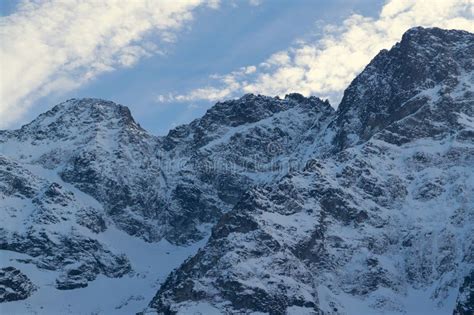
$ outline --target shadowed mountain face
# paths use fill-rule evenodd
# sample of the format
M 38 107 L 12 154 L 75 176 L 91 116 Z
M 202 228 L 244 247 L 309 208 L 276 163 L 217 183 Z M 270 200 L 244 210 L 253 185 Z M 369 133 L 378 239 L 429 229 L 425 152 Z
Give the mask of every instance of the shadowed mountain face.
M 134 250 L 118 251 L 103 235 L 117 230 L 152 244 L 165 242 L 184 248 L 209 237 L 208 243 L 170 275 L 160 288 L 147 288 L 152 292 L 158 291 L 146 311 L 169 314 L 216 313 L 322 314 L 445 313 L 468 314 L 472 311 L 472 273 L 474 261 L 474 197 L 474 35 L 466 32 L 416 28 L 410 29 L 390 51 L 381 51 L 349 86 L 337 111 L 320 98 L 289 94 L 284 99 L 248 94 L 239 99 L 218 103 L 201 118 L 174 129 L 165 137 L 151 136 L 136 123 L 126 107 L 98 99 L 70 100 L 58 105 L 19 130 L 0 132 L 0 207 L 5 224 L 0 227 L 1 250 L 22 254 L 23 264 L 40 272 L 55 271 L 54 286 L 58 289 L 94 290 L 88 286 L 100 276 L 123 279 L 134 276 L 134 262 L 128 258 Z M 15 272 L 15 299 L 23 299 L 42 291 L 16 263 L 13 268 L 5 260 L 4 278 Z
M 416 28 L 408 31 L 390 51 L 382 51 L 350 85 L 329 125 L 308 149 L 319 147 L 324 152 L 312 153 L 305 169 L 291 171 L 285 176 L 266 185 L 248 190 L 231 211 L 226 213 L 214 227 L 208 244 L 169 277 L 149 306 L 161 313 L 187 313 L 202 310 L 219 313 L 256 312 L 275 314 L 376 314 L 382 312 L 418 314 L 451 313 L 455 309 L 473 311 L 467 291 L 471 291 L 469 277 L 474 261 L 474 218 L 473 179 L 474 154 L 473 119 L 474 113 L 473 72 L 474 35 L 465 32 Z
M 180 246 L 190 245 L 208 236 L 212 225 L 238 202 L 245 191 L 255 185 L 265 184 L 284 175 L 286 166 L 290 164 L 291 152 L 301 147 L 308 133 L 321 132 L 335 113 L 328 103 L 316 98 L 306 98 L 292 93 L 284 99 L 247 95 L 238 100 L 217 104 L 202 118 L 173 130 L 165 137 L 156 137 L 147 133 L 134 121 L 126 107 L 107 101 L 96 99 L 70 100 L 56 106 L 19 130 L 0 132 L 0 171 L 3 215 L 6 223 L 0 229 L 2 236 L 1 249 L 32 256 L 25 261 L 41 269 L 58 271 L 53 285 L 59 289 L 72 289 L 85 287 L 99 275 L 118 277 L 135 272 L 125 253 L 113 251 L 99 236 L 117 229 L 148 242 L 167 242 Z
M 365 142 L 375 134 L 387 128 L 398 134 L 392 141 L 398 144 L 412 140 L 417 136 L 434 136 L 439 130 L 433 126 L 433 120 L 440 121 L 439 115 L 434 116 L 432 111 L 441 112 L 446 112 L 447 108 L 442 105 L 434 107 L 427 106 L 431 103 L 452 103 L 472 98 L 472 92 L 469 88 L 471 74 L 474 68 L 472 34 L 460 31 L 447 31 L 435 28 L 431 29 L 412 28 L 403 35 L 401 42 L 396 44 L 390 51 L 381 51 L 355 80 L 350 85 L 346 90 L 338 110 L 336 124 L 337 136 L 335 140 L 336 147 L 343 148 Z M 427 117 L 427 125 L 424 133 L 418 130 L 418 134 L 407 134 L 400 129 L 394 130 L 395 126 L 402 128 L 398 122 L 416 113 L 418 118 Z M 451 128 L 450 120 L 447 116 L 443 121 L 449 123 L 444 127 Z M 458 112 L 451 108 L 446 114 Z

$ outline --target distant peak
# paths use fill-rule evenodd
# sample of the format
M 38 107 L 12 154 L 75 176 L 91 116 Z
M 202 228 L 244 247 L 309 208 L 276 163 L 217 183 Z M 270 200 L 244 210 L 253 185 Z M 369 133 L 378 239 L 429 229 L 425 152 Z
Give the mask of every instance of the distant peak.
M 245 94 L 241 97 L 236 99 L 226 100 L 218 103 L 225 103 L 229 104 L 234 103 L 234 104 L 248 102 L 261 101 L 265 101 L 269 102 L 275 99 L 272 97 L 260 94 L 246 93 L 248 94 Z
M 61 110 L 86 110 L 92 108 L 97 110 L 108 111 L 112 110 L 112 111 L 116 110 L 120 108 L 128 108 L 125 106 L 115 103 L 112 101 L 96 98 L 72 98 L 53 107 L 52 110 L 54 112 Z
M 428 47 L 433 48 L 437 46 L 449 46 L 453 44 L 458 45 L 464 42 L 469 42 L 473 40 L 474 34 L 470 33 L 466 31 L 458 30 L 448 30 L 435 27 L 427 28 L 419 26 L 408 29 L 403 35 L 399 45 L 403 47 L 404 46 L 410 46 L 417 45 L 421 47 Z
M 106 100 L 94 98 L 82 98 L 78 99 L 74 98 L 58 104 L 48 111 L 40 115 L 34 120 L 20 129 L 20 132 L 30 134 L 53 134 L 52 130 L 62 133 L 67 133 L 67 129 L 76 130 L 84 130 L 93 125 L 109 129 L 123 129 L 144 131 L 134 120 L 128 107 Z
M 407 30 L 402 37 L 403 38 L 409 37 L 415 35 L 421 36 L 432 35 L 439 36 L 452 34 L 470 34 L 469 32 L 461 30 L 453 29 L 444 29 L 436 27 L 428 27 L 416 26 Z
M 309 106 L 312 108 L 317 108 L 322 105 L 321 109 L 331 105 L 327 102 L 315 97 L 306 97 L 300 94 L 296 93 L 287 94 L 284 99 L 262 95 L 257 95 L 249 93 L 237 99 L 219 102 L 209 109 L 205 115 L 201 120 L 202 123 L 207 121 L 215 123 L 220 121 L 223 124 L 234 126 L 245 123 L 254 122 L 268 117 L 278 112 L 284 111 L 297 106 Z
M 321 103 L 330 106 L 330 104 L 328 100 L 323 100 L 320 98 L 315 96 L 311 96 L 307 97 L 299 93 L 288 93 L 290 94 L 286 94 L 284 99 L 287 100 L 291 100 L 300 103 Z
M 285 95 L 285 99 L 291 99 L 293 100 L 302 102 L 306 100 L 307 98 L 301 94 L 299 93 L 290 93 Z
M 339 129 L 336 141 L 339 147 L 343 148 L 366 140 L 376 133 L 389 125 L 414 113 L 429 101 L 440 96 L 439 91 L 447 95 L 457 87 L 461 73 L 473 71 L 472 58 L 474 34 L 464 31 L 433 28 L 414 27 L 405 32 L 400 42 L 395 45 L 389 50 L 382 50 L 353 81 L 345 91 L 343 98 L 338 108 L 338 123 Z
M 245 102 L 259 100 L 271 102 L 278 101 L 290 100 L 302 103 L 310 101 L 318 101 L 325 102 L 318 97 L 312 96 L 307 97 L 299 93 L 292 93 L 286 94 L 284 98 L 282 99 L 278 96 L 273 97 L 265 95 L 259 94 L 248 93 L 237 99 L 229 100 L 222 102 L 218 103 L 241 102 Z

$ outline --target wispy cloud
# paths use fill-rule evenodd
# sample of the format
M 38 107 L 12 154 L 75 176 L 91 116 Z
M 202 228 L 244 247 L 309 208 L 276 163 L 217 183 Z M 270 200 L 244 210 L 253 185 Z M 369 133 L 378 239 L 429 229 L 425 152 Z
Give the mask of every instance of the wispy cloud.
M 39 98 L 53 92 L 70 90 L 78 87 L 102 73 L 122 67 L 130 67 L 143 57 L 160 52 L 160 48 L 146 38 L 150 35 L 157 36 L 161 42 L 175 41 L 176 32 L 192 19 L 192 11 L 203 4 L 215 8 L 219 5 L 219 0 L 182 0 L 178 1 L 146 0 L 123 1 L 119 0 L 71 0 L 67 1 L 55 0 L 36 1 L 24 0 L 13 15 L 0 18 L 0 127 L 6 127 L 21 116 L 32 103 Z
M 377 18 L 366 17 L 356 14 L 351 15 L 340 25 L 327 26 L 323 32 L 323 36 L 313 42 L 304 41 L 284 51 L 279 51 L 260 64 L 243 68 L 225 75 L 215 75 L 210 78 L 214 82 L 209 86 L 196 89 L 184 94 L 172 94 L 161 98 L 161 101 L 185 101 L 208 100 L 213 101 L 236 96 L 245 93 L 257 93 L 281 96 L 290 92 L 299 92 L 305 95 L 316 95 L 330 99 L 333 104 L 338 103 L 346 86 L 381 49 L 390 48 L 407 29 L 416 26 L 434 26 L 451 29 L 461 29 L 474 32 L 474 2 L 470 0 L 391 0 L 385 4 Z M 245 69 L 253 69 L 247 73 Z
M 226 75 L 212 75 L 211 78 L 224 84 L 220 87 L 209 87 L 196 89 L 187 94 L 176 94 L 170 93 L 167 95 L 158 95 L 155 99 L 158 103 L 169 102 L 173 102 L 177 101 L 179 102 L 208 99 L 209 100 L 218 100 L 224 98 L 241 89 L 242 85 L 242 80 L 248 76 L 255 73 L 258 68 L 254 66 L 250 66 L 246 67 L 243 67 Z

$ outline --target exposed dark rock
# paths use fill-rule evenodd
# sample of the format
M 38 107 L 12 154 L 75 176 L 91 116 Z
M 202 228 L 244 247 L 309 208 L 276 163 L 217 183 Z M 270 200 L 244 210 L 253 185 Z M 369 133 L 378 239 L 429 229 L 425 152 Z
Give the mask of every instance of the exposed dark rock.
M 5 267 L 0 269 L 0 303 L 27 299 L 36 289 L 36 288 L 33 284 L 28 277 L 19 270 L 13 267 Z
M 168 276 L 149 305 L 152 310 L 166 314 L 189 313 L 204 305 L 225 314 L 260 312 L 272 314 L 347 314 L 357 303 L 376 312 L 410 312 L 406 296 L 413 291 L 420 292 L 420 303 L 460 315 L 472 312 L 472 269 L 474 263 L 474 211 L 472 167 L 474 160 L 472 132 L 474 112 L 473 73 L 474 35 L 463 31 L 415 28 L 405 33 L 401 41 L 390 50 L 380 52 L 347 89 L 336 112 L 327 101 L 294 93 L 282 98 L 248 94 L 239 99 L 216 103 L 202 118 L 171 130 L 166 137 L 151 136 L 137 124 L 126 107 L 107 101 L 95 99 L 73 99 L 60 104 L 17 131 L 0 131 L 0 209 L 5 222 L 0 229 L 0 249 L 28 255 L 18 261 L 58 273 L 55 283 L 57 290 L 84 289 L 100 275 L 116 278 L 131 274 L 132 268 L 125 254 L 114 252 L 106 246 L 116 228 L 148 242 L 168 241 L 174 245 L 189 245 L 210 235 L 208 243 Z M 453 294 L 458 294 L 456 305 L 445 305 Z
M 474 262 L 471 245 L 473 200 L 463 187 L 471 180 L 472 173 L 460 175 L 463 171 L 472 167 L 474 150 L 462 136 L 458 143 L 453 134 L 464 135 L 470 127 L 468 120 L 473 116 L 474 98 L 468 93 L 459 92 L 470 88 L 460 83 L 467 72 L 472 80 L 473 65 L 470 51 L 474 48 L 474 35 L 466 32 L 416 28 L 408 31 L 400 42 L 389 51 L 382 51 L 350 85 L 333 120 L 327 127 L 324 139 L 335 133 L 331 150 L 323 140 L 309 148 L 320 150 L 301 169 L 293 169 L 270 184 L 252 188 L 243 194 L 232 210 L 223 215 L 214 228 L 208 244 L 196 255 L 171 274 L 150 304 L 151 309 L 168 314 L 190 310 L 200 303 L 214 307 L 223 313 L 240 313 L 261 312 L 273 314 L 290 314 L 302 311 L 318 314 L 345 314 L 351 312 L 344 299 L 345 294 L 379 311 L 407 312 L 403 301 L 406 290 L 429 291 L 430 299 L 419 303 L 431 303 L 436 307 L 450 307 L 443 304 L 447 296 L 456 290 L 457 277 Z M 465 279 L 461 287 L 455 314 L 468 314 L 471 310 L 472 275 Z M 286 99 L 300 100 L 301 95 L 289 95 Z M 239 136 L 252 146 L 254 141 Z M 468 229 L 463 219 L 471 223 Z M 233 122 L 222 119 L 227 125 Z
M 459 294 L 456 301 L 456 305 L 452 315 L 468 315 L 474 313 L 474 272 L 471 271 L 469 275 L 465 277 L 459 289 Z

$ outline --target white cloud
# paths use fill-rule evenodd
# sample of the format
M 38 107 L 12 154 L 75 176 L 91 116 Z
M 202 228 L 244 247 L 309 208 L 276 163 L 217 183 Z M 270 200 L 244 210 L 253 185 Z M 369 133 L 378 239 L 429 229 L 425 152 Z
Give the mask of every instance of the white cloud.
M 31 104 L 40 97 L 55 92 L 73 89 L 96 77 L 100 73 L 111 71 L 119 67 L 130 67 L 143 57 L 161 52 L 158 48 L 147 40 L 149 34 L 157 35 L 164 42 L 175 41 L 175 32 L 192 19 L 192 11 L 197 7 L 204 4 L 214 8 L 219 4 L 219 0 L 182 0 L 176 1 L 168 0 L 132 0 L 128 1 L 118 0 L 23 0 L 15 13 L 0 19 L 0 127 L 6 127 L 12 122 L 18 119 Z
M 226 75 L 211 75 L 211 78 L 220 82 L 224 85 L 218 88 L 216 87 L 208 87 L 196 89 L 187 94 L 177 94 L 169 93 L 166 95 L 159 95 L 155 97 L 155 101 L 160 103 L 165 102 L 172 102 L 176 101 L 180 102 L 198 100 L 209 100 L 214 101 L 222 99 L 242 89 L 247 82 L 241 80 L 249 75 L 254 74 L 257 70 L 257 66 L 250 66 L 246 67 L 243 67 Z
M 262 1 L 263 0 L 249 0 L 249 4 L 253 6 L 257 6 L 261 5 Z
M 474 2 L 470 0 L 392 0 L 385 3 L 377 19 L 354 14 L 338 26 L 328 26 L 324 29 L 323 36 L 315 42 L 300 42 L 297 46 L 275 53 L 248 73 L 241 70 L 224 75 L 211 77 L 215 82 L 210 86 L 197 89 L 182 95 L 175 95 L 167 100 L 190 101 L 201 99 L 213 101 L 236 96 L 246 93 L 256 93 L 281 96 L 290 92 L 297 92 L 307 95 L 317 95 L 324 98 L 329 98 L 335 106 L 340 99 L 343 91 L 350 82 L 381 49 L 388 48 L 398 41 L 406 30 L 415 26 L 434 26 L 451 29 L 461 29 L 474 32 Z

